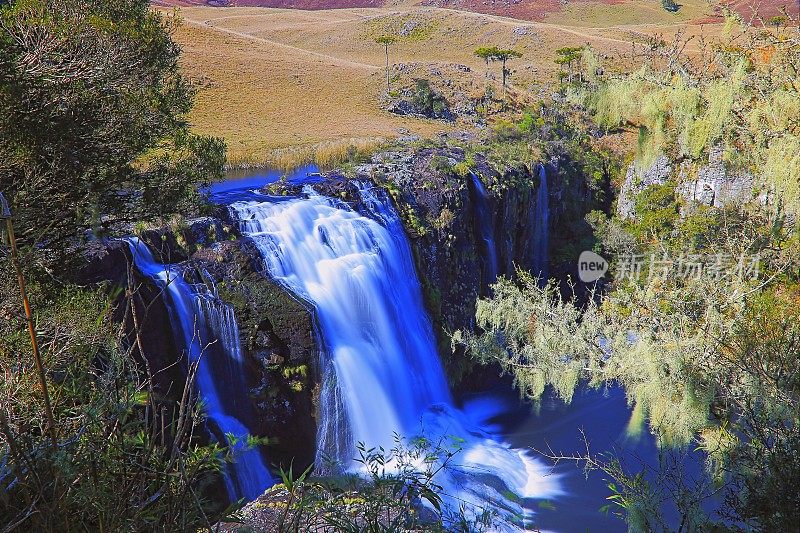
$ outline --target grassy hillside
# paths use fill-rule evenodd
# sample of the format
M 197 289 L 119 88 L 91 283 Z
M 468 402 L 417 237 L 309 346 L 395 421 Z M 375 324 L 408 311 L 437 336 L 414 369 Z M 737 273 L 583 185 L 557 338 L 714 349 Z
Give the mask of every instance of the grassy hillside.
M 486 74 L 486 65 L 472 54 L 478 46 L 494 45 L 518 49 L 524 56 L 512 62 L 511 83 L 518 92 L 529 92 L 536 97 L 549 96 L 558 68 L 554 61 L 557 48 L 589 44 L 603 55 L 623 61 L 634 43 L 644 44 L 654 34 L 668 39 L 680 29 L 688 34 L 716 32 L 719 24 L 700 26 L 690 20 L 706 15 L 702 0 L 687 0 L 679 14 L 670 14 L 645 0 L 629 0 L 619 5 L 583 3 L 548 18 L 548 22 L 533 22 L 447 9 L 410 7 L 341 9 L 325 11 L 243 8 L 181 7 L 179 12 L 184 21 L 175 38 L 183 47 L 183 65 L 199 86 L 197 104 L 191 118 L 195 131 L 223 135 L 229 144 L 229 163 L 265 163 L 277 149 L 323 144 L 326 150 L 343 150 L 350 144 L 368 144 L 380 139 L 411 133 L 428 136 L 450 129 L 446 123 L 401 117 L 386 112 L 379 101 L 385 92 L 384 49 L 373 40 L 384 33 L 398 36 L 390 51 L 390 59 L 395 71 L 425 70 L 434 74 L 452 64 L 466 65 L 472 70 L 456 80 L 482 90 Z M 499 83 L 499 65 L 490 66 L 490 83 Z

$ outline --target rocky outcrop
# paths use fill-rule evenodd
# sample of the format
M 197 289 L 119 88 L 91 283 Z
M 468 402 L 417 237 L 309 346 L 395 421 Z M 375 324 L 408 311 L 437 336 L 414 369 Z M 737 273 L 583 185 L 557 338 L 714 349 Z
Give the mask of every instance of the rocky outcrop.
M 129 245 L 121 240 L 96 240 L 88 243 L 82 250 L 82 263 L 77 272 L 76 281 L 82 284 L 95 284 L 108 283 L 124 290 L 131 298 L 126 302 L 120 294 L 113 318 L 123 324 L 128 336 L 127 342 L 133 347 L 132 355 L 139 363 L 142 369 L 149 369 L 154 379 L 153 390 L 163 401 L 178 401 L 185 381 L 185 374 L 179 354 L 180 350 L 175 345 L 168 309 L 162 296 L 162 291 L 151 282 L 149 278 L 140 275 L 131 266 L 133 262 Z M 141 333 L 137 339 L 134 332 L 138 329 Z
M 315 452 L 318 385 L 320 372 L 318 368 L 319 352 L 312 307 L 297 299 L 276 283 L 264 275 L 260 257 L 254 245 L 247 239 L 219 242 L 192 255 L 190 261 L 197 271 L 211 277 L 222 300 L 233 305 L 239 329 L 248 380 L 249 394 L 255 416 L 250 425 L 258 434 L 271 438 L 269 453 L 272 461 L 287 466 L 294 459 L 296 466 L 312 464 Z
M 423 294 L 437 334 L 440 354 L 444 357 L 450 380 L 467 387 L 477 386 L 477 376 L 469 376 L 474 364 L 460 353 L 451 354 L 449 334 L 457 329 L 473 329 L 476 303 L 479 297 L 488 295 L 488 284 L 492 281 L 485 232 L 481 225 L 486 224 L 492 228 L 498 275 L 514 276 L 516 266 L 529 269 L 533 260 L 534 203 L 539 180 L 538 175 L 527 168 L 507 169 L 502 173 L 495 171 L 482 156 L 473 156 L 467 161 L 463 149 L 443 146 L 438 148 L 424 148 L 414 152 L 396 151 L 376 155 L 370 163 L 359 168 L 359 175 L 370 178 L 389 191 L 402 218 L 412 244 Z M 485 191 L 485 199 L 477 189 L 472 174 L 479 179 Z
M 635 197 L 644 190 L 653 185 L 662 185 L 670 178 L 672 171 L 672 166 L 669 159 L 664 155 L 660 155 L 648 169 L 640 169 L 635 163 L 631 163 L 628 167 L 625 178 L 618 197 L 617 204 L 617 214 L 623 219 L 635 216 Z
M 145 229 L 139 232 L 140 239 L 150 248 L 156 260 L 163 263 L 176 263 L 185 261 L 197 250 L 235 235 L 233 227 L 217 217 L 207 216 L 186 220 L 180 220 L 169 226 Z
M 415 89 L 407 88 L 400 90 L 400 97 L 389 104 L 387 110 L 392 113 L 399 115 L 415 116 L 420 117 L 451 122 L 456 118 L 451 110 L 448 101 L 440 94 L 432 89 L 427 80 L 416 80 L 416 85 Z
M 746 171 L 731 169 L 725 164 L 719 152 L 712 152 L 709 163 L 699 168 L 694 176 L 690 176 L 685 167 L 681 168 L 679 183 L 676 192 L 690 204 L 699 204 L 719 208 L 731 204 L 747 202 L 753 198 L 755 181 L 753 175 Z
M 707 164 L 697 166 L 688 161 L 675 164 L 665 155 L 660 155 L 649 168 L 642 170 L 634 162 L 629 165 L 617 202 L 617 213 L 622 219 L 635 217 L 635 196 L 653 185 L 662 185 L 672 178 L 675 182 L 677 194 L 687 206 L 702 205 L 718 208 L 722 208 L 730 204 L 745 203 L 753 199 L 755 194 L 755 180 L 752 174 L 740 169 L 731 169 L 722 158 L 720 151 L 712 151 Z
M 217 217 L 204 217 L 187 221 L 177 227 L 146 230 L 140 235 L 157 260 L 174 264 L 188 282 L 208 285 L 226 303 L 233 305 L 238 325 L 245 363 L 247 397 L 251 403 L 252 419 L 245 421 L 255 435 L 270 438 L 269 460 L 284 465 L 307 466 L 313 462 L 316 438 L 316 405 L 319 351 L 311 307 L 293 297 L 262 273 L 261 259 L 251 242 L 238 236 L 230 221 Z M 126 289 L 133 295 L 132 304 L 140 333 L 138 340 L 131 335 L 129 341 L 134 348 L 134 355 L 155 377 L 155 392 L 165 399 L 179 400 L 186 378 L 186 365 L 181 346 L 176 346 L 169 313 L 161 289 L 133 269 L 130 248 L 123 240 L 93 241 L 83 249 L 85 260 L 80 276 L 82 283 L 109 283 Z M 133 315 L 123 305 L 116 314 L 130 332 L 134 331 Z

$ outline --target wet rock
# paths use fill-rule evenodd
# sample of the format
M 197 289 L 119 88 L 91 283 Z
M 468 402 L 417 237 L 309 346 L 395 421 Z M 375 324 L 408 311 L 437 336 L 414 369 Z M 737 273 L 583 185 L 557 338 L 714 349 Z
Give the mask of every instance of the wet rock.
M 316 440 L 315 391 L 320 378 L 318 364 L 320 355 L 314 323 L 313 308 L 292 295 L 264 274 L 262 260 L 254 244 L 248 238 L 233 241 L 220 242 L 200 250 L 191 257 L 190 262 L 195 268 L 212 277 L 220 298 L 233 306 L 238 325 L 252 405 L 256 418 L 250 421 L 250 427 L 256 428 L 256 434 L 269 437 L 273 443 L 270 447 L 270 459 L 287 467 L 293 459 L 295 467 L 313 463 Z

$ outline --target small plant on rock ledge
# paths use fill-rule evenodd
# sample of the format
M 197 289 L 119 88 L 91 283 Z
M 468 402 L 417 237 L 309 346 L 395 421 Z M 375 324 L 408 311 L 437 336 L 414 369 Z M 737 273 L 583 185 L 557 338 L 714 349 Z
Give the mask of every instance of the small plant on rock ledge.
M 492 530 L 495 518 L 491 512 L 479 510 L 468 517 L 464 509 L 455 512 L 446 510 L 443 500 L 444 488 L 433 480 L 438 474 L 448 468 L 452 460 L 462 450 L 457 439 L 433 442 L 423 437 L 408 439 L 395 435 L 395 445 L 389 450 L 382 448 L 369 448 L 363 443 L 358 444 L 356 462 L 360 464 L 363 475 L 359 476 L 350 474 L 339 477 L 311 479 L 307 470 L 297 478 L 293 477 L 292 469 L 281 471 L 282 485 L 273 489 L 269 496 L 278 515 L 276 529 L 279 533 L 298 533 L 302 531 L 370 532 L 385 533 L 406 531 L 425 532 L 439 532 L 450 531 L 479 532 Z

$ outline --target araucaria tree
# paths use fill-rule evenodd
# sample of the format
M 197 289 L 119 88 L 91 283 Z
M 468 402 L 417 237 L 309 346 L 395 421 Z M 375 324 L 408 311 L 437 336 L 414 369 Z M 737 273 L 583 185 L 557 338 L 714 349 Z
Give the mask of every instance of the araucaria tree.
M 475 50 L 474 55 L 482 59 L 486 62 L 487 72 L 488 77 L 488 71 L 489 63 L 493 61 L 500 61 L 502 64 L 501 75 L 502 73 L 502 84 L 504 95 L 506 89 L 507 79 L 510 74 L 510 71 L 507 67 L 507 62 L 512 59 L 522 57 L 521 53 L 512 49 L 501 49 L 495 46 L 490 47 L 480 47 Z
M 507 79 L 511 72 L 507 65 L 508 60 L 522 57 L 522 53 L 512 49 L 504 49 L 496 51 L 494 58 L 502 63 L 502 83 L 504 95 L 505 95 L 507 83 Z
M 491 46 L 493 47 L 480 47 L 475 50 L 474 55 L 484 60 L 485 61 L 486 69 L 485 74 L 488 79 L 489 72 L 489 64 L 491 60 L 492 62 L 499 51 L 497 47 Z
M 389 57 L 389 46 L 393 44 L 397 40 L 393 37 L 388 35 L 384 35 L 376 38 L 376 43 L 384 45 L 385 51 L 385 61 L 386 59 L 385 68 L 386 74 L 387 94 L 391 92 L 390 85 Z
M 221 176 L 225 147 L 220 139 L 190 134 L 186 118 L 193 101 L 193 88 L 178 68 L 179 46 L 169 37 L 178 20 L 150 9 L 148 0 L 26 0 L 0 4 L 0 142 L 0 186 L 14 207 L 21 242 L 25 245 L 39 244 L 56 251 L 65 241 L 90 229 L 97 233 L 117 221 L 144 219 L 179 212 L 191 212 L 198 204 L 198 187 Z
M 584 49 L 583 47 L 564 47 L 556 50 L 557 57 L 555 62 L 562 67 L 566 66 L 567 70 L 566 74 L 562 73 L 560 74 L 562 81 L 565 76 L 568 84 L 572 83 L 574 74 L 574 67 L 577 62 L 579 62 L 582 56 Z

